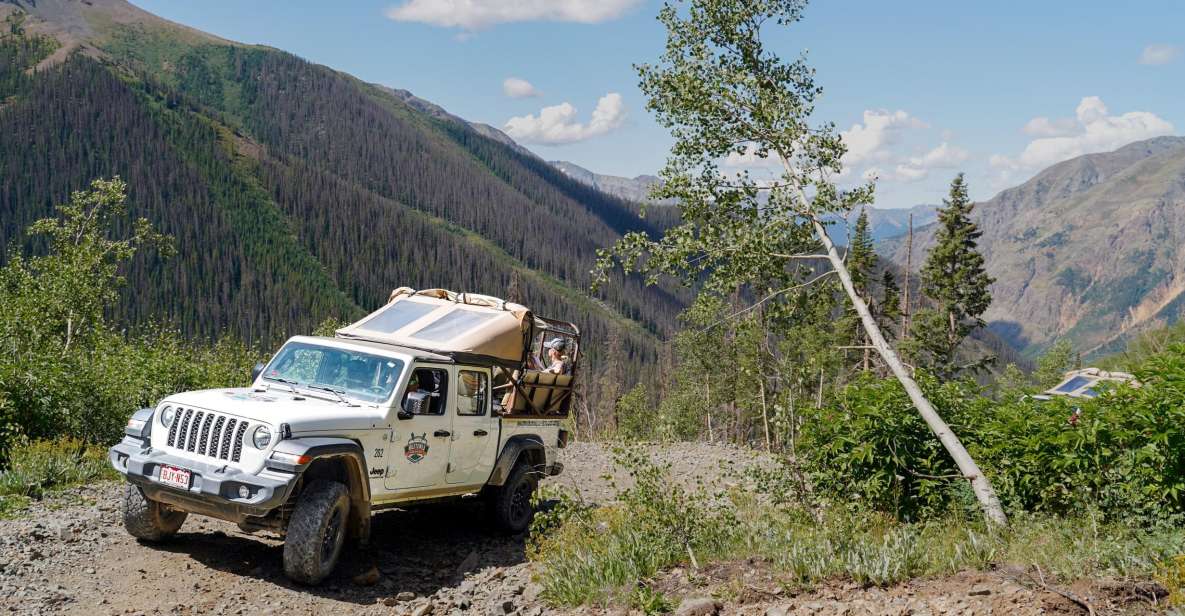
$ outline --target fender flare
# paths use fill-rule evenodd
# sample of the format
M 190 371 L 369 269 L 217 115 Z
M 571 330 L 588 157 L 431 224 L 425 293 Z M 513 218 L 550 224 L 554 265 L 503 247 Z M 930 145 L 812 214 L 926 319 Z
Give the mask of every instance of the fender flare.
M 525 455 L 529 456 L 536 455 L 545 463 L 545 449 L 542 438 L 538 435 L 532 434 L 518 434 L 509 438 L 503 448 L 486 484 L 493 486 L 500 486 L 504 485 L 512 470 L 519 459 Z
M 268 458 L 267 464 L 269 468 L 299 475 L 316 461 L 331 458 L 344 457 L 353 465 L 353 469 L 360 481 L 361 497 L 369 503 L 370 495 L 368 468 L 363 449 L 358 442 L 347 438 L 325 437 L 314 437 L 302 438 L 298 437 L 283 440 L 278 443 L 273 451 L 293 456 L 297 458 L 307 456 L 311 459 L 302 464 L 285 462 Z
M 294 474 L 298 477 L 303 476 L 304 472 L 319 461 L 328 459 L 341 458 L 346 462 L 347 484 L 351 502 L 350 515 L 350 534 L 364 544 L 368 541 L 370 532 L 371 504 L 370 478 L 363 448 L 358 442 L 347 438 L 327 437 L 299 437 L 281 440 L 272 451 L 295 456 L 298 460 L 307 456 L 307 460 L 302 463 L 289 463 L 269 458 L 266 464 L 270 469 Z

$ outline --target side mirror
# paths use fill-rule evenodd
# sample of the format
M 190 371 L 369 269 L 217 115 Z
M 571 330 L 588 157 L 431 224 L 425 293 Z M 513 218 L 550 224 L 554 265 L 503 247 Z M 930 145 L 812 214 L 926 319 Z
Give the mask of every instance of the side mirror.
M 412 413 L 406 410 L 399 410 L 397 413 L 397 418 L 400 420 L 411 420 L 414 416 Z
M 256 381 L 262 372 L 265 367 L 265 363 L 256 363 L 252 369 L 251 376 L 252 382 Z

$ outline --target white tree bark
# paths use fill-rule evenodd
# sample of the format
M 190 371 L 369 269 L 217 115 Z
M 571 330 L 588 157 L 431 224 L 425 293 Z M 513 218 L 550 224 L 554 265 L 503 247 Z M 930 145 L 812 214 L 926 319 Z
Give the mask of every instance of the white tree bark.
M 925 397 L 920 388 L 901 362 L 893 348 L 889 345 L 872 316 L 865 301 L 856 292 L 847 268 L 821 222 L 811 215 L 811 222 L 818 237 L 824 246 L 829 260 L 859 316 L 870 341 L 902 385 L 924 420 L 954 460 L 963 476 L 969 480 L 986 518 L 991 524 L 1007 525 L 1007 519 L 997 496 L 991 484 L 950 428 Z
M 798 187 L 797 195 L 814 229 L 816 235 L 824 247 L 829 261 L 860 318 L 871 344 L 875 348 L 906 391 L 920 415 L 954 460 L 962 475 L 971 482 L 972 489 L 989 524 L 1007 525 L 1007 517 L 991 484 L 954 433 L 925 397 L 918 385 L 884 337 L 863 298 L 857 293 L 845 264 L 824 226 L 808 207 L 809 201 L 802 189 Z M 779 152 L 779 156 L 788 176 L 793 177 L 795 172 L 784 153 Z

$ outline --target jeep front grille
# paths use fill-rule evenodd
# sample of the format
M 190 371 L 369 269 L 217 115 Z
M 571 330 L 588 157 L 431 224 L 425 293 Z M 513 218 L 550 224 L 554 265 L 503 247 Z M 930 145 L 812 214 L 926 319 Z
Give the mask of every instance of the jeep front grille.
M 238 463 L 242 452 L 242 440 L 248 428 L 248 422 L 215 413 L 189 408 L 179 409 L 169 430 L 167 444 L 172 447 L 197 454 Z

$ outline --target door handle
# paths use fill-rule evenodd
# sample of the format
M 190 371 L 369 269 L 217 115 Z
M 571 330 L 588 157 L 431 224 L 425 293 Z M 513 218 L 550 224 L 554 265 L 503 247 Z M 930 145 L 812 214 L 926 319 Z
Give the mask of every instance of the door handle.
M 451 432 L 446 430 L 437 430 L 433 433 L 435 437 L 447 437 L 451 436 Z
M 473 435 L 476 436 L 485 436 L 489 433 L 488 432 L 484 430 L 479 429 L 474 431 Z

